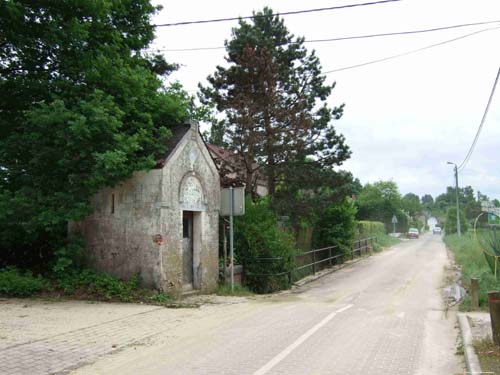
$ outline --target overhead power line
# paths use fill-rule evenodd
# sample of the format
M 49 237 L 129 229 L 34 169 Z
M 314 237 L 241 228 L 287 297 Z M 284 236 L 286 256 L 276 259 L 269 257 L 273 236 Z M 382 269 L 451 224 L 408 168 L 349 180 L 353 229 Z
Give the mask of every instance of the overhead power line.
M 500 74 L 500 67 L 495 78 L 494 84 L 492 89 L 482 118 L 474 139 L 466 156 L 462 163 L 458 166 L 458 170 L 462 170 L 464 169 L 473 153 L 481 132 L 486 118 L 489 111 L 489 108 L 493 98 L 498 81 Z
M 433 28 L 416 30 L 403 31 L 383 33 L 362 35 L 349 36 L 329 38 L 305 40 L 304 43 L 314 43 L 331 42 L 349 40 L 363 39 L 381 37 L 416 34 L 423 33 L 427 33 L 447 30 L 468 27 L 491 24 L 495 23 L 500 24 L 500 20 L 496 20 L 494 21 L 488 21 L 462 24 L 445 26 Z M 181 52 L 192 51 L 215 50 L 221 50 L 226 48 L 223 46 L 214 46 L 212 47 L 199 47 L 183 48 L 161 49 L 154 49 L 154 51 L 161 52 Z M 289 43 L 278 44 L 280 45 L 294 44 L 297 42 L 291 42 Z
M 379 0 L 381 1 L 364 2 L 366 3 L 349 4 L 337 6 L 303 10 L 283 12 L 273 14 L 272 16 L 283 16 L 300 14 L 318 12 L 336 10 L 343 9 L 366 6 L 397 2 L 401 1 L 403 0 Z M 254 19 L 264 17 L 268 17 L 265 15 L 252 15 L 254 16 L 234 17 L 224 18 L 203 20 L 191 21 L 184 21 L 178 22 L 153 25 L 155 27 L 165 27 L 182 26 L 194 24 L 202 24 L 222 22 L 238 20 L 243 19 Z
M 484 29 L 470 33 L 451 39 L 446 40 L 441 42 L 425 46 L 420 48 L 389 56 L 382 58 L 344 67 L 323 72 L 323 74 L 328 74 L 352 69 L 386 61 L 398 58 L 416 53 L 429 49 L 450 43 L 481 33 L 488 31 L 495 30 L 499 29 L 500 27 L 490 28 Z

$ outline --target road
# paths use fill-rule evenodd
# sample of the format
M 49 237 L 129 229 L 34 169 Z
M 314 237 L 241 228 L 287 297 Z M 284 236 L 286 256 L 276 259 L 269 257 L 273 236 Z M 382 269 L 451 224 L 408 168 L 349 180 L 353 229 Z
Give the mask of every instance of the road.
M 425 235 L 417 240 L 406 241 L 391 249 L 319 279 L 293 292 L 222 307 L 217 311 L 194 317 L 164 333 L 145 346 L 127 348 L 119 352 L 102 358 L 93 364 L 76 370 L 74 374 L 252 374 L 256 375 L 301 374 L 390 374 L 443 375 L 464 373 L 460 358 L 456 356 L 457 334 L 454 315 L 443 307 L 440 290 L 449 261 L 445 248 L 439 236 Z
M 79 375 L 110 374 L 166 374 L 171 375 L 210 374 L 264 375 L 293 374 L 384 374 L 447 375 L 464 373 L 460 358 L 456 356 L 457 336 L 454 313 L 443 308 L 440 292 L 449 262 L 445 248 L 439 236 L 425 235 L 417 240 L 405 241 L 400 245 L 355 263 L 290 292 L 252 298 L 212 297 L 200 308 L 167 309 L 163 307 L 135 304 L 94 303 L 72 301 L 60 302 L 0 299 L 0 375 L 40 375 L 72 372 Z

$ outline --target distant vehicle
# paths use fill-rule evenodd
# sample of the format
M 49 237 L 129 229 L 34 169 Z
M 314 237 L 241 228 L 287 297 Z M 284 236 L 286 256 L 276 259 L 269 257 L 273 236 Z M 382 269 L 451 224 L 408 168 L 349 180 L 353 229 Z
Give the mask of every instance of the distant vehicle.
M 407 237 L 408 238 L 419 238 L 419 230 L 416 228 L 411 228 L 408 230 Z
M 441 228 L 436 226 L 436 227 L 433 228 L 433 234 L 440 234 L 442 233 L 442 229 Z

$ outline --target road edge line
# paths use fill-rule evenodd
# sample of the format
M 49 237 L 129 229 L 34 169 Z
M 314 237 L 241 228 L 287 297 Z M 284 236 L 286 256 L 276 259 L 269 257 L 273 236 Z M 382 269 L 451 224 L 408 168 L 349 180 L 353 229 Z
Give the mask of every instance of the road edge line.
M 267 373 L 284 359 L 294 350 L 298 347 L 310 337 L 317 331 L 331 320 L 338 314 L 354 306 L 350 304 L 332 312 L 328 315 L 322 320 L 307 331 L 298 338 L 291 344 L 274 357 L 263 366 L 253 373 L 253 375 L 263 375 Z

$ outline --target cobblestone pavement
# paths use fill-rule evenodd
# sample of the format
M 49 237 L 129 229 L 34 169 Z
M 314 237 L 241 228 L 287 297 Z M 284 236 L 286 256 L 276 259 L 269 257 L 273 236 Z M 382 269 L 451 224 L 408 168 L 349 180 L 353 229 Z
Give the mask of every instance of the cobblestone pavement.
M 155 308 L 107 322 L 34 341 L 0 349 L 0 374 L 45 374 L 74 370 L 74 374 L 256 374 L 335 374 L 434 375 L 463 374 L 463 368 L 455 354 L 457 332 L 454 327 L 454 316 L 443 311 L 439 289 L 448 260 L 444 246 L 439 238 L 427 235 L 418 240 L 408 241 L 390 250 L 352 265 L 288 293 L 233 304 L 209 305 L 199 309 L 174 310 Z

